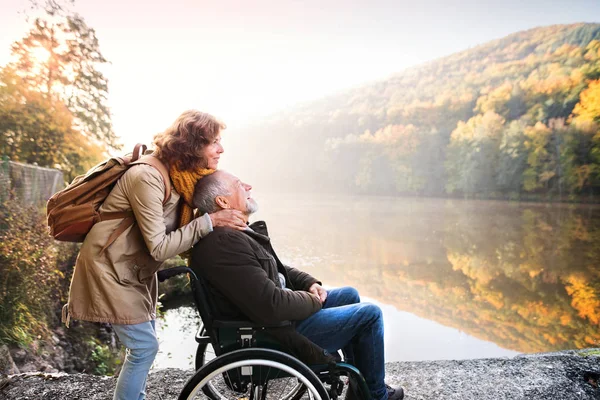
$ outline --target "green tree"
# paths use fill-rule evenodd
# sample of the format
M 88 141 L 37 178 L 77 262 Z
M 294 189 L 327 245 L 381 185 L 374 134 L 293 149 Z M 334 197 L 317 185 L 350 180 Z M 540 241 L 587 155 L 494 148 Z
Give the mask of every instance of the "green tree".
M 466 122 L 459 122 L 456 129 L 451 133 L 451 140 L 448 146 L 446 164 L 449 177 L 447 188 L 449 192 L 459 191 L 466 194 L 487 193 L 496 191 L 495 168 L 497 164 L 499 147 L 505 119 L 491 110 L 482 115 L 477 115 Z
M 517 121 L 511 121 L 502 132 L 502 137 L 500 141 L 498 161 L 496 168 L 496 182 L 498 190 L 513 196 L 521 192 L 523 181 L 523 171 L 525 170 L 527 158 L 527 152 L 524 144 L 525 140 L 524 130 L 526 126 L 526 122 L 519 120 Z
M 528 151 L 528 156 L 527 161 L 528 167 L 524 172 L 524 189 L 531 192 L 544 187 L 548 188 L 548 183 L 556 174 L 556 163 L 549 148 L 550 140 L 552 132 L 545 124 L 539 122 L 533 127 L 527 127 L 525 130 L 525 146 Z

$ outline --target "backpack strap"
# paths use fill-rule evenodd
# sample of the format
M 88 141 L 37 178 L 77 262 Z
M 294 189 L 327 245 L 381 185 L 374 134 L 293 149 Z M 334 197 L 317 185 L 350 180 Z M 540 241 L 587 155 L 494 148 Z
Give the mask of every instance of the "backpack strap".
M 122 221 L 118 224 L 114 231 L 110 235 L 106 243 L 101 250 L 99 254 L 102 255 L 107 248 L 126 230 L 134 224 L 135 220 L 132 211 L 129 216 L 124 217 Z M 111 219 L 117 219 L 116 218 L 108 218 Z
M 134 148 L 130 162 L 134 162 L 138 160 L 146 151 L 147 150 L 147 146 L 143 144 L 139 143 L 137 143 Z M 141 148 L 141 153 L 140 151 Z
M 165 184 L 165 195 L 163 201 L 163 206 L 167 203 L 171 196 L 171 182 L 168 170 L 164 164 L 157 158 L 151 155 L 145 155 L 139 158 L 139 150 L 142 149 L 142 155 L 147 146 L 138 144 L 135 147 L 133 154 L 132 161 L 129 165 L 145 164 L 153 167 L 158 170 Z M 123 218 L 109 237 L 106 243 L 100 251 L 100 255 L 124 232 L 135 223 L 134 215 L 132 211 L 124 211 L 120 212 L 106 212 L 100 213 L 99 219 L 100 221 Z

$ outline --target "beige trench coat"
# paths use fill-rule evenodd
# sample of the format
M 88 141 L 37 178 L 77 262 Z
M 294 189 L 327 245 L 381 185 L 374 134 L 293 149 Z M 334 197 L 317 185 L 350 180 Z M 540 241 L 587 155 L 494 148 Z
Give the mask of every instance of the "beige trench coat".
M 83 242 L 76 264 L 70 287 L 69 300 L 63 313 L 67 326 L 70 318 L 89 321 L 119 324 L 136 324 L 156 319 L 157 287 L 156 272 L 164 261 L 189 249 L 203 237 L 212 231 L 212 224 L 208 215 L 197 218 L 184 227 L 177 229 L 179 194 L 173 190 L 170 199 L 163 205 L 165 186 L 159 171 L 148 165 L 134 165 L 123 175 L 100 208 L 100 212 L 133 211 L 136 223 L 122 234 L 100 255 L 102 247 L 107 243 L 107 239 L 121 221 L 120 219 L 103 221 L 95 224 Z

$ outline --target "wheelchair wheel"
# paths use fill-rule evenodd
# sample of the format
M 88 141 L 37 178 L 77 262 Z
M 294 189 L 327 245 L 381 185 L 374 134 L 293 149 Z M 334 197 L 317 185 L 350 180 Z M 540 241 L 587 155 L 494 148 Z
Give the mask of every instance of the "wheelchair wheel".
M 195 360 L 195 367 L 196 371 L 200 370 L 204 365 L 216 358 L 216 355 L 213 348 L 212 344 L 208 343 L 199 343 L 197 348 Z M 202 389 L 203 392 L 208 399 L 214 400 L 218 400 L 223 398 L 219 390 L 219 387 L 213 382 L 208 382 Z
M 195 360 L 195 367 L 196 371 L 212 360 L 216 357 L 212 344 L 208 343 L 200 343 L 197 348 Z M 298 380 L 296 385 L 289 387 L 288 393 L 282 393 L 282 399 L 289 400 L 299 400 L 305 397 L 306 387 Z M 214 400 L 219 400 L 223 398 L 217 386 L 212 382 L 208 382 L 202 389 L 207 398 Z
M 218 357 L 204 365 L 185 385 L 179 397 L 185 400 L 207 398 L 219 400 L 232 399 L 263 400 L 295 399 L 302 395 L 305 399 L 326 400 L 330 399 L 322 383 L 312 370 L 292 356 L 275 350 L 256 348 L 248 348 L 231 352 Z

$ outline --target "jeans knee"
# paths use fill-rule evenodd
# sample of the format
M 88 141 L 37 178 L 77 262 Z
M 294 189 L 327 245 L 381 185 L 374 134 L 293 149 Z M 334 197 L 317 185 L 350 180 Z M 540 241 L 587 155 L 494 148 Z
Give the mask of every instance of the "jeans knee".
M 339 290 L 341 290 L 343 295 L 346 300 L 346 304 L 351 304 L 360 303 L 360 296 L 358 290 L 353 287 L 351 287 L 347 286 L 349 287 L 344 287 Z
M 156 337 L 150 340 L 146 340 L 134 348 L 129 349 L 129 356 L 133 359 L 142 362 L 152 362 L 155 358 L 158 352 L 159 348 L 159 343 Z
M 154 359 L 158 352 L 159 348 L 159 343 L 157 338 L 155 337 L 149 344 L 147 351 L 148 351 L 148 354 L 151 354 L 153 359 Z
M 360 311 L 364 316 L 365 318 L 374 323 L 378 323 L 382 324 L 383 319 L 383 315 L 380 307 L 374 304 L 370 303 L 361 303 Z

